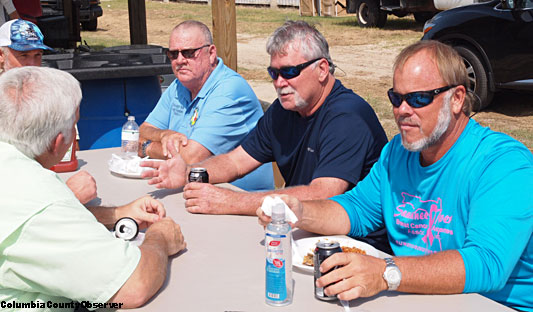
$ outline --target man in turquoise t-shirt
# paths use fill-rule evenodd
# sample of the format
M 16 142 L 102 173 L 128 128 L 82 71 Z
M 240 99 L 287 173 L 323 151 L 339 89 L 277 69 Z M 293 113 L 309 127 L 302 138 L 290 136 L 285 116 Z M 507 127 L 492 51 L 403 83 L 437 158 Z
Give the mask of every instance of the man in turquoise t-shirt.
M 323 201 L 300 202 L 293 198 L 285 198 L 300 220 L 294 225 L 309 231 L 326 234 L 347 234 L 351 236 L 362 236 L 385 224 L 391 246 L 396 256 L 385 260 L 356 254 L 336 254 L 324 261 L 320 268 L 323 273 L 336 266 L 342 266 L 318 279 L 317 286 L 326 287 L 325 293 L 345 300 L 372 296 L 384 290 L 431 294 L 447 294 L 477 292 L 515 309 L 533 311 L 533 156 L 525 146 L 508 136 L 483 127 L 468 117 L 471 112 L 472 96 L 466 92 L 467 74 L 461 57 L 450 47 L 436 41 L 422 41 L 405 48 L 397 58 L 394 67 L 393 87 L 388 92 L 400 133 L 383 150 L 379 160 L 372 168 L 368 176 L 349 192 Z M 270 220 L 258 209 L 259 220 L 264 224 Z
M 222 59 L 217 57 L 217 51 L 208 28 L 203 23 L 191 20 L 180 23 L 173 30 L 170 37 L 168 54 L 176 79 L 161 96 L 160 100 L 140 128 L 140 141 L 139 156 L 166 159 L 172 155 L 167 151 L 167 145 L 176 150 L 187 164 L 197 163 L 211 156 L 227 153 L 237 147 L 264 114 L 259 101 L 248 83 L 236 72 L 224 65 Z M 270 190 L 274 188 L 272 165 L 268 162 L 232 184 L 248 191 Z

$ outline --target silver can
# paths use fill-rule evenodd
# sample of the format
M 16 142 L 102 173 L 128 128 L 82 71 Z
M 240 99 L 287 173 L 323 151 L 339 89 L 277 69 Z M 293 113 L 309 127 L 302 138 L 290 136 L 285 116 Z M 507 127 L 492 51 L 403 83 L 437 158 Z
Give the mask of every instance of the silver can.
M 209 183 L 209 176 L 206 169 L 204 168 L 192 168 L 189 173 L 188 180 L 188 182 L 190 182 Z
M 336 267 L 329 271 L 324 273 L 320 273 L 320 266 L 325 259 L 338 252 L 342 252 L 342 248 L 338 242 L 323 241 L 319 241 L 316 245 L 314 252 L 313 263 L 314 261 L 314 289 L 315 297 L 320 300 L 330 301 L 338 299 L 336 296 L 328 296 L 324 294 L 324 287 L 317 287 L 316 284 L 317 279 L 337 268 Z

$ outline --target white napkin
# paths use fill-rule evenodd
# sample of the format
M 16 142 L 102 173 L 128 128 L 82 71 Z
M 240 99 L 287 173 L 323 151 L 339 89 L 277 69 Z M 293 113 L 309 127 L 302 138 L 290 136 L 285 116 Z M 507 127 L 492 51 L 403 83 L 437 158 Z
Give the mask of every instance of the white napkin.
M 298 219 L 294 213 L 285 203 L 280 197 L 276 196 L 275 197 L 267 196 L 264 200 L 262 204 L 261 208 L 265 215 L 270 216 L 272 215 L 272 208 L 277 204 L 282 204 L 285 208 L 285 220 L 288 222 L 295 223 L 299 220 Z
M 144 167 L 140 167 L 141 161 L 147 160 L 149 157 L 142 158 L 135 156 L 123 156 L 117 155 L 113 153 L 110 160 L 108 162 L 109 169 L 115 172 L 133 174 L 138 174 L 140 175 L 143 171 L 147 170 L 151 170 L 153 168 Z

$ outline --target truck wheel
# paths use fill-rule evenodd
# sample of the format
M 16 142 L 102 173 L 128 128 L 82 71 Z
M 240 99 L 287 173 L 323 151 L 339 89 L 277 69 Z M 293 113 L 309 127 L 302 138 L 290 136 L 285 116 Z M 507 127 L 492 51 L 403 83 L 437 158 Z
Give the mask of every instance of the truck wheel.
M 81 22 L 82 28 L 83 30 L 90 31 L 96 31 L 97 29 L 97 20 L 95 17 L 95 19 L 83 22 Z
M 387 13 L 379 9 L 379 2 L 375 0 L 361 0 L 357 9 L 357 15 L 358 25 L 362 27 L 382 27 L 385 25 L 387 18 Z
M 493 97 L 493 93 L 490 89 L 487 71 L 476 52 L 465 46 L 456 46 L 455 49 L 460 54 L 464 61 L 467 71 L 469 83 L 468 90 L 473 91 L 478 98 L 474 98 L 473 109 L 475 111 L 480 111 L 489 105 Z
M 423 24 L 428 20 L 434 16 L 436 14 L 433 12 L 416 12 L 414 13 L 413 14 L 414 18 L 417 23 Z

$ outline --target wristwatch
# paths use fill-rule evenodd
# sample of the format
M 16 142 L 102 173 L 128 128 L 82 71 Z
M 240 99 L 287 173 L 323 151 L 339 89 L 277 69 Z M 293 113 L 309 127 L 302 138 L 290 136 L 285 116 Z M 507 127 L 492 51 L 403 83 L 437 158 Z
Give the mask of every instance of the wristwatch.
M 385 270 L 383 274 L 383 277 L 387 283 L 389 291 L 393 291 L 397 289 L 401 283 L 402 275 L 400 270 L 393 260 L 393 258 L 385 258 L 386 266 Z
M 142 156 L 143 158 L 147 156 L 146 151 L 149 144 L 153 142 L 150 140 L 146 140 L 146 141 L 142 143 L 141 147 L 142 151 Z

